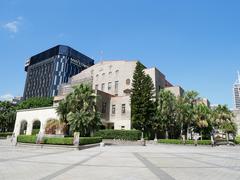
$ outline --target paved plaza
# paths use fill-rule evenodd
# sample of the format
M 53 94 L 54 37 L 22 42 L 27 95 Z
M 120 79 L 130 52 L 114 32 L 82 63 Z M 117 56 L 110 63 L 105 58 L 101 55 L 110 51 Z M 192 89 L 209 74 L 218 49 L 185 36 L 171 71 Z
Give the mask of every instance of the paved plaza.
M 196 147 L 192 146 L 172 145 L 149 145 L 145 147 L 141 146 L 115 146 L 97 147 L 78 151 L 78 150 L 63 148 L 58 149 L 54 148 L 24 147 L 19 146 L 14 147 L 4 143 L 4 140 L 0 140 L 0 180 L 16 179 L 23 180 L 27 179 L 31 180 L 38 179 L 42 180 L 53 179 L 57 179 L 68 180 L 73 179 L 94 180 L 98 179 L 107 180 L 123 179 L 124 180 L 138 180 L 142 179 L 151 180 L 159 179 L 168 180 L 174 179 L 187 180 L 189 179 L 194 180 L 199 179 L 203 180 L 214 179 L 218 180 L 223 179 L 229 180 L 240 179 L 240 147 L 229 147 L 225 146 L 212 148 L 208 146 L 200 146 Z

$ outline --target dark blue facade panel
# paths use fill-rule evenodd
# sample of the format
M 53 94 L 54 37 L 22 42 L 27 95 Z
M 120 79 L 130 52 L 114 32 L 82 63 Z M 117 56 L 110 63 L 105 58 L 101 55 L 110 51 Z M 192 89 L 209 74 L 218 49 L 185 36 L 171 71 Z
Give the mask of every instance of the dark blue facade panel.
M 67 83 L 70 77 L 79 73 L 83 70 L 89 67 L 94 64 L 94 60 L 90 58 L 67 46 L 59 45 L 48 50 L 38 54 L 30 58 L 30 61 L 27 68 L 25 67 L 27 71 L 27 75 L 24 92 L 24 99 L 32 97 L 49 97 L 57 95 L 58 91 L 59 85 L 63 83 Z

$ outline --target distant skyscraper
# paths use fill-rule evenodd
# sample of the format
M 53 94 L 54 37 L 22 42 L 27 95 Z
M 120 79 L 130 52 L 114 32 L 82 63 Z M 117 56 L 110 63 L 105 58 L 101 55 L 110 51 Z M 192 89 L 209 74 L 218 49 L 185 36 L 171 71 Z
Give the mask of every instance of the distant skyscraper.
M 238 75 L 237 80 L 235 83 L 233 88 L 234 92 L 234 99 L 235 107 L 236 109 L 240 109 L 240 75 L 238 71 Z
M 67 46 L 59 45 L 33 56 L 26 62 L 25 66 L 25 70 L 27 73 L 27 75 L 24 92 L 24 99 L 32 97 L 49 97 L 57 95 L 58 91 L 59 85 L 63 83 L 67 83 L 70 77 L 79 73 L 83 70 L 93 65 L 94 64 L 94 60 Z

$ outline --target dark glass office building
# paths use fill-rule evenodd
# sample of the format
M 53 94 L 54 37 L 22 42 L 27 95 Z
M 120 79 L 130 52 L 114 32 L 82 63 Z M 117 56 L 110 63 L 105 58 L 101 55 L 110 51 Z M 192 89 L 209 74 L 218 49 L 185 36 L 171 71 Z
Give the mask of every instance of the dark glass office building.
M 33 56 L 26 62 L 25 66 L 25 70 L 27 73 L 27 75 L 24 92 L 24 99 L 32 97 L 51 97 L 57 95 L 58 91 L 59 85 L 63 83 L 67 83 L 70 77 L 79 73 L 83 70 L 93 65 L 94 64 L 94 60 L 67 46 L 59 45 Z

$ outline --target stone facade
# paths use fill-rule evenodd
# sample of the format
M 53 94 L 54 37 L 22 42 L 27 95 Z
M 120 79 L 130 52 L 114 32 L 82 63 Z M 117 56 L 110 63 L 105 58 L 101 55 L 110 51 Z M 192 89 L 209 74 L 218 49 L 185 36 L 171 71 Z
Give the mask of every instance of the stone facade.
M 128 130 L 131 129 L 131 117 L 130 94 L 132 87 L 133 76 L 135 69 L 137 61 L 102 61 L 84 70 L 80 73 L 74 76 L 70 79 L 69 83 L 61 85 L 59 90 L 58 96 L 54 96 L 54 106 L 57 106 L 59 101 L 65 98 L 73 89 L 72 87 L 76 85 L 81 83 L 90 84 L 95 91 L 97 97 L 97 107 L 101 114 L 101 119 L 103 124 L 106 128 L 119 129 L 124 129 Z M 27 121 L 27 130 L 26 134 L 31 134 L 32 129 L 32 125 L 35 119 L 40 120 L 41 124 L 41 132 L 44 132 L 45 126 L 48 119 L 53 118 L 55 119 L 58 118 L 55 107 L 45 108 L 17 111 L 17 118 L 15 128 L 15 134 L 20 134 L 20 129 L 21 123 L 23 120 Z M 160 72 L 157 68 L 147 68 L 143 71 L 152 78 L 156 94 L 162 89 L 166 88 L 170 91 L 177 96 L 181 96 L 183 92 L 182 88 L 178 86 L 174 87 L 171 83 L 167 81 L 164 74 Z
M 55 96 L 55 102 L 57 102 L 70 92 L 72 86 L 82 83 L 90 84 L 100 98 L 98 98 L 97 103 L 98 110 L 102 113 L 102 120 L 103 124 L 106 128 L 121 129 L 131 129 L 131 119 L 130 96 L 130 91 L 132 88 L 132 84 L 133 76 L 135 69 L 137 61 L 102 61 L 84 70 L 80 73 L 72 77 L 70 83 L 62 85 L 59 91 L 60 92 L 56 98 Z M 160 72 L 157 68 L 147 68 L 143 71 L 152 78 L 156 94 L 161 89 L 172 86 L 165 78 L 165 75 Z M 175 90 L 174 94 L 177 95 L 183 93 L 179 91 L 183 90 L 179 86 L 179 88 Z
M 17 113 L 15 124 L 14 132 L 15 136 L 19 135 L 21 130 L 21 125 L 24 123 L 26 123 L 27 127 L 26 128 L 26 132 L 23 134 L 30 135 L 32 134 L 33 124 L 36 121 L 40 121 L 40 132 L 43 133 L 45 132 L 45 128 L 48 121 L 48 120 L 55 119 L 59 119 L 59 117 L 56 112 L 56 108 L 54 107 L 47 107 L 43 108 L 36 108 L 32 109 L 18 110 Z

